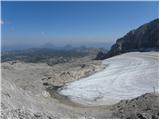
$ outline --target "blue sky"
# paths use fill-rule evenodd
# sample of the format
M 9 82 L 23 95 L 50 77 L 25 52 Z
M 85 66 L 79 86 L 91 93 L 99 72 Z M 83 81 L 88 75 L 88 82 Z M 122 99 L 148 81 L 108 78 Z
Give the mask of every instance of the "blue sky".
M 117 38 L 121 37 L 129 31 L 138 27 L 143 24 L 152 20 L 158 17 L 158 2 L 96 2 L 54 2 L 56 1 L 48 2 L 24 2 L 2 2 L 2 16 L 1 20 L 2 30 L 2 46 L 6 45 L 24 45 L 39 46 L 46 43 L 51 43 L 55 45 L 63 45 L 67 44 L 76 45 L 101 45 L 99 44 L 109 46 L 115 42 Z

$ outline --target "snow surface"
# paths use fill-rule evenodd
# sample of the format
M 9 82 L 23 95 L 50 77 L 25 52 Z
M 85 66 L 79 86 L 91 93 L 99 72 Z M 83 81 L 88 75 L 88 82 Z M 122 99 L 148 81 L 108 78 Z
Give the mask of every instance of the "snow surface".
M 62 95 L 68 96 L 72 101 L 82 104 L 87 105 L 106 105 L 113 104 L 123 99 L 128 99 L 133 98 L 148 92 L 153 92 L 155 87 L 156 92 L 157 90 L 158 92 L 158 79 L 159 81 L 158 74 L 158 52 L 147 52 L 143 53 L 137 52 L 132 52 L 110 58 L 103 61 L 102 63 L 106 65 L 106 67 L 104 70 L 85 78 L 67 84 L 59 92 Z

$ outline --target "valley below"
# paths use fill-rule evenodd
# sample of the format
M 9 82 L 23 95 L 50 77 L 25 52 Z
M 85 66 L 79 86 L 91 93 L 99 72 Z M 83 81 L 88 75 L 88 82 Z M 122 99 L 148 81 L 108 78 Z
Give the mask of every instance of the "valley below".
M 1 108 L 1 118 L 138 118 L 142 117 L 147 118 L 158 118 L 158 56 L 158 52 L 130 52 L 101 61 L 93 60 L 93 56 L 87 56 L 74 59 L 70 62 L 56 64 L 51 66 L 45 63 L 29 63 L 17 61 L 6 61 L 1 64 L 2 78 L 1 84 L 2 86 L 2 90 L 1 94 L 2 98 Z M 147 107 L 149 111 L 145 109 Z M 143 102 L 144 106 L 141 105 Z

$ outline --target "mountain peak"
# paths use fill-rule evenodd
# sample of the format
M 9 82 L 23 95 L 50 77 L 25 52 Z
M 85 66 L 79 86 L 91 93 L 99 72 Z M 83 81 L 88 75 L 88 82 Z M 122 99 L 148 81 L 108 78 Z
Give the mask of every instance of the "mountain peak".
M 110 50 L 107 54 L 103 55 L 103 57 L 98 57 L 99 55 L 95 58 L 98 59 L 104 59 L 117 55 L 128 52 L 133 51 L 144 51 L 154 49 L 158 50 L 159 48 L 159 19 L 156 19 L 152 21 L 141 26 L 136 29 L 132 30 L 125 35 L 121 38 L 117 39 L 116 43 L 112 45 L 112 46 Z

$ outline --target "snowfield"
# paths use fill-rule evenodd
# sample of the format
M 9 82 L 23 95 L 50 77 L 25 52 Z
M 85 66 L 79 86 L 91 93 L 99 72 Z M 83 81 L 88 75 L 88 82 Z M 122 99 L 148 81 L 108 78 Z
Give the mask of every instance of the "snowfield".
M 59 94 L 67 96 L 74 102 L 86 105 L 108 105 L 113 104 L 123 99 L 131 99 L 148 92 L 153 92 L 154 90 L 158 91 L 158 79 L 159 81 L 158 72 L 158 52 L 132 52 L 128 53 L 117 56 L 104 60 L 102 63 L 106 65 L 106 67 L 104 70 L 85 78 L 67 84 L 61 89 L 59 90 Z

